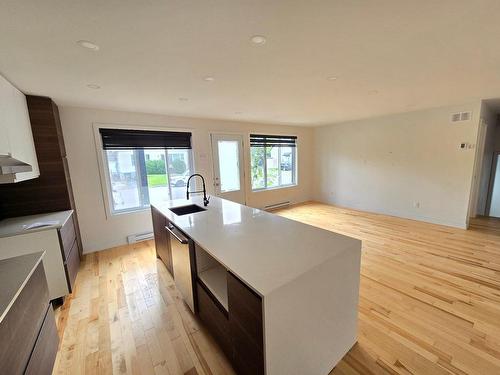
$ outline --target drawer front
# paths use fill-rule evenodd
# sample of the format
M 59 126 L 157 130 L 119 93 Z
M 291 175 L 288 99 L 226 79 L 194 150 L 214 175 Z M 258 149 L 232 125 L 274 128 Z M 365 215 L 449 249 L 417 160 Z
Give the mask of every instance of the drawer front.
M 198 317 L 203 321 L 205 326 L 218 343 L 225 354 L 230 358 L 232 357 L 232 353 L 231 344 L 229 336 L 229 331 L 228 320 L 224 314 L 215 303 L 209 293 L 201 283 L 197 281 Z
M 31 356 L 24 375 L 51 375 L 53 368 L 57 352 L 59 342 L 59 338 L 56 326 L 55 318 L 52 307 L 49 307 L 47 313 Z
M 233 358 L 232 362 L 235 369 L 238 374 L 245 375 L 264 374 L 263 339 L 262 306 L 262 299 L 232 274 L 229 271 L 227 276 L 228 288 L 229 332 L 232 341 L 233 353 Z
M 65 268 L 68 284 L 69 291 L 72 293 L 74 289 L 74 285 L 77 274 L 79 269 L 80 261 L 77 243 L 76 238 L 72 245 L 67 261 L 66 259 Z
M 170 241 L 169 237 L 165 228 L 168 224 L 167 220 L 158 210 L 151 206 L 152 215 L 153 227 L 155 242 L 155 246 L 157 255 L 162 261 L 172 276 L 173 276 L 172 257 L 170 246 Z
M 230 332 L 233 349 L 233 353 L 232 364 L 238 375 L 264 375 L 264 362 L 263 353 L 260 347 L 256 346 L 243 328 L 238 323 L 233 320 L 230 320 Z
M 263 334 L 262 311 L 262 305 L 261 298 L 235 277 L 232 273 L 228 272 L 227 280 L 228 284 L 228 298 L 229 316 L 230 320 L 236 321 L 240 326 L 248 335 L 257 347 L 263 348 Z
M 59 229 L 60 243 L 61 243 L 63 256 L 65 260 L 68 259 L 71 250 L 74 242 L 76 238 L 76 234 L 73 219 L 73 214 L 67 221 L 64 226 Z
M 47 311 L 49 307 L 49 296 L 44 269 L 41 262 L 35 270 L 9 311 L 0 324 L 0 372 L 7 374 L 22 374 L 25 369 Z

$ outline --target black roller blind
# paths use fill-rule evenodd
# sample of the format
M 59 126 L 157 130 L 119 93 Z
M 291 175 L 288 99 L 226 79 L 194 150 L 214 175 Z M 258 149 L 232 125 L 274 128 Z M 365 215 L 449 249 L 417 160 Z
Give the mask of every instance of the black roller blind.
M 103 149 L 161 149 L 191 149 L 191 132 L 185 132 L 157 131 L 135 130 L 99 128 L 99 130 L 102 139 Z
M 297 138 L 296 136 L 272 135 L 266 135 L 250 134 L 250 143 L 251 147 L 270 147 L 274 146 L 287 147 L 295 147 Z

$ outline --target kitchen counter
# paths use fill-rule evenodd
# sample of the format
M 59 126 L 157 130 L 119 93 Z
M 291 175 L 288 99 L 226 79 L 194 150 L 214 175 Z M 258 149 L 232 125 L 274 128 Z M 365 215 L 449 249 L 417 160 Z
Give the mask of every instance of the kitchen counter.
M 36 232 L 45 230 L 56 229 L 60 229 L 67 221 L 71 216 L 74 210 L 66 210 L 68 211 L 53 212 L 42 214 L 32 215 L 5 219 L 0 222 L 0 237 L 7 237 L 16 235 Z M 49 225 L 35 226 L 40 223 L 47 223 Z M 36 227 L 30 229 L 31 225 Z
M 38 252 L 1 260 L 0 261 L 0 324 L 7 314 L 21 292 L 35 269 L 42 260 L 45 252 Z
M 191 204 L 196 204 L 203 207 L 202 197 L 195 197 L 189 200 L 174 200 L 153 206 L 175 225 L 203 247 L 207 252 L 262 296 L 268 295 L 274 290 L 328 261 L 350 251 L 359 251 L 361 244 L 359 240 L 298 222 L 256 209 L 216 197 L 212 197 L 206 211 L 180 216 L 174 214 L 169 208 Z

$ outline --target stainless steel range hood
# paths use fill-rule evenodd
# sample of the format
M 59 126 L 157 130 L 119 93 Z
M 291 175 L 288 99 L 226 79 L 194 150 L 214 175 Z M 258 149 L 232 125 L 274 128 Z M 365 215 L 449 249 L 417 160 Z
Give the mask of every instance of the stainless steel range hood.
M 0 176 L 13 175 L 17 173 L 27 172 L 31 172 L 33 169 L 31 165 L 17 159 L 13 158 L 9 153 L 5 155 L 0 155 Z

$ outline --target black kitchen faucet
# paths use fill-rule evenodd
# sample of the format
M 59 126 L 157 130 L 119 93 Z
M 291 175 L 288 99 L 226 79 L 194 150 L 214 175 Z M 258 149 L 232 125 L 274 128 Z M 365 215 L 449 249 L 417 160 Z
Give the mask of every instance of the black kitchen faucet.
M 203 192 L 203 202 L 204 206 L 208 206 L 210 197 L 207 198 L 206 193 L 205 181 L 203 176 L 201 174 L 195 173 L 190 176 L 187 181 L 187 186 L 186 197 L 188 201 L 190 193 L 199 193 Z M 199 176 L 202 180 L 202 182 L 203 190 L 195 191 L 189 191 L 189 185 L 191 178 L 196 177 L 194 176 Z

